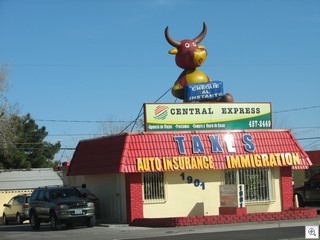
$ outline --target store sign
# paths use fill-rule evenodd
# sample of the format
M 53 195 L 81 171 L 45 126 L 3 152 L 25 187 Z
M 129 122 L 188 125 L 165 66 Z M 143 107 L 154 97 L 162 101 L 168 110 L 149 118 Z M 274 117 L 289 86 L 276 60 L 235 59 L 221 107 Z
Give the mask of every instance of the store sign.
M 199 135 L 192 135 L 191 138 L 191 149 L 188 149 L 185 143 L 186 136 L 180 135 L 174 136 L 172 140 L 175 142 L 179 155 L 172 156 L 146 157 L 141 157 L 136 159 L 138 172 L 161 171 L 172 171 L 195 170 L 210 170 L 215 169 L 215 164 L 214 159 L 221 156 L 225 162 L 226 169 L 245 168 L 274 167 L 287 166 L 301 165 L 301 160 L 298 152 L 263 153 L 258 153 L 254 142 L 254 138 L 248 133 L 243 133 L 242 140 L 241 142 L 236 142 L 232 133 L 227 133 L 223 135 L 210 134 L 206 135 L 210 143 L 210 147 L 205 147 L 203 140 Z M 245 150 L 245 154 L 236 152 L 240 148 Z M 192 150 L 192 155 L 188 155 L 188 151 L 190 153 Z M 236 145 L 241 143 L 241 146 Z
M 195 130 L 214 130 L 237 129 L 268 129 L 272 128 L 271 117 L 271 103 L 202 103 L 164 104 L 144 104 L 145 124 L 145 131 L 172 131 Z
M 258 154 L 236 155 L 231 155 L 226 157 L 227 167 L 230 168 L 250 168 L 265 167 L 288 166 L 299 165 L 301 164 L 301 160 L 299 154 L 300 153 L 270 153 L 268 154 Z
M 211 82 L 205 83 L 191 84 L 187 84 L 185 87 L 185 101 L 188 102 L 193 102 L 198 101 L 196 102 L 202 101 L 216 99 L 222 98 L 224 94 L 223 93 L 223 83 L 220 81 L 213 81 Z

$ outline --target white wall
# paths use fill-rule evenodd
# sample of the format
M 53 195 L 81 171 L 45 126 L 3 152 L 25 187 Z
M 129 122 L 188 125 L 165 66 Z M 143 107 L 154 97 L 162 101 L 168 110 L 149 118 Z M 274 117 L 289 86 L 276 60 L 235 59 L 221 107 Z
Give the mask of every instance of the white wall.
M 101 221 L 107 223 L 126 223 L 127 219 L 126 212 L 126 203 L 125 182 L 125 178 L 124 174 L 106 174 L 102 175 L 92 175 L 76 176 L 68 177 L 68 181 L 69 185 L 76 186 L 80 187 L 84 182 L 87 186 L 87 189 L 99 198 L 99 205 L 96 207 L 100 208 L 100 217 L 98 213 L 97 218 L 101 217 Z
M 201 187 L 195 187 L 194 184 L 188 184 L 186 180 L 183 181 L 181 175 L 180 177 L 181 172 L 168 172 L 164 173 L 164 177 L 166 190 L 166 201 L 162 203 L 144 203 L 144 218 L 181 217 L 194 216 L 219 215 L 220 200 L 219 185 L 224 184 L 224 170 L 216 170 L 214 171 L 188 171 L 184 172 L 185 177 L 190 176 L 194 179 L 198 179 L 202 182 L 205 182 L 205 188 L 203 191 Z M 248 214 L 249 213 L 264 212 L 277 212 L 281 211 L 281 200 L 280 177 L 280 173 L 279 168 L 274 168 L 272 171 L 272 178 L 271 183 L 273 187 L 272 197 L 273 196 L 272 201 L 246 204 Z
M 164 178 L 166 190 L 166 202 L 157 204 L 144 203 L 144 217 L 148 218 L 157 217 L 155 218 L 168 217 L 178 217 L 204 215 L 218 215 L 220 203 L 219 196 L 219 185 L 223 183 L 223 178 L 224 176 L 223 171 L 184 171 L 185 180 L 182 179 L 181 172 L 164 172 Z M 206 184 L 204 190 L 201 186 L 195 187 L 193 183 L 187 184 L 187 176 L 191 176 L 193 180 L 198 179 Z

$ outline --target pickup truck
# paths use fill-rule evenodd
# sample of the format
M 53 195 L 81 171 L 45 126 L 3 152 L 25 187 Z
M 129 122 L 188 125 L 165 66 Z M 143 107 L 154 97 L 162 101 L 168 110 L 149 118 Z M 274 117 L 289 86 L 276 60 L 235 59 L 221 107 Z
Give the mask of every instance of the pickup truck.
M 299 207 L 304 207 L 308 205 L 314 205 L 319 204 L 320 206 L 320 174 L 317 174 L 312 176 L 309 180 L 305 182 L 303 186 L 298 187 L 294 189 L 294 197 L 298 199 Z

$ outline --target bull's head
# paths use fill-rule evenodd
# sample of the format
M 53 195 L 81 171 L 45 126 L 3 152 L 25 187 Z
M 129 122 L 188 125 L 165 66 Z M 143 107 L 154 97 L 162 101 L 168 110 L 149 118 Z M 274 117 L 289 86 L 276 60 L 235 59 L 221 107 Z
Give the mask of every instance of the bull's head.
M 204 38 L 207 32 L 207 28 L 205 22 L 203 24 L 203 29 L 201 33 L 195 38 L 191 40 L 188 39 L 180 41 L 174 39 L 170 36 L 168 27 L 166 27 L 165 32 L 165 37 L 169 44 L 175 47 L 168 52 L 171 54 L 175 54 L 176 56 L 175 60 L 177 65 L 181 68 L 186 69 L 193 69 L 202 65 L 204 62 L 206 58 L 207 54 L 207 52 L 204 46 L 198 46 L 198 45 Z

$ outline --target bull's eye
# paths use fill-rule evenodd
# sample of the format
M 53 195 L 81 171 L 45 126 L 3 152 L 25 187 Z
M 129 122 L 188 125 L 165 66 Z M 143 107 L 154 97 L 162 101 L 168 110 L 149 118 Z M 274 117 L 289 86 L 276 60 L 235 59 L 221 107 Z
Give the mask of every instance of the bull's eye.
M 195 48 L 197 46 L 195 42 L 192 43 L 192 44 Z
M 188 48 L 190 47 L 190 44 L 189 43 L 185 43 L 185 47 Z

